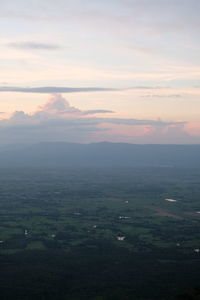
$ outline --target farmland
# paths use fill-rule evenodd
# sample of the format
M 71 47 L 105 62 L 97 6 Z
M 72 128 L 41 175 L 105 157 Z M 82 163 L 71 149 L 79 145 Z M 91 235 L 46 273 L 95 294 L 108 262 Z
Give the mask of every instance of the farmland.
M 175 295 L 191 289 L 197 287 L 199 283 L 200 241 L 200 181 L 200 169 L 162 167 L 149 167 L 147 168 L 119 168 L 46 169 L 2 169 L 0 173 L 0 229 L 1 291 L 3 299 L 71 299 L 174 299 Z M 176 199 L 171 202 L 165 199 Z

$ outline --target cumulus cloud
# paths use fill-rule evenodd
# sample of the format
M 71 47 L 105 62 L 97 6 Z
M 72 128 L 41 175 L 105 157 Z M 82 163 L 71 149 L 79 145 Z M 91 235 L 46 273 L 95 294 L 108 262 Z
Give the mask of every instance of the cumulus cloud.
M 9 43 L 5 45 L 11 48 L 21 49 L 41 50 L 56 50 L 61 48 L 57 45 L 53 44 L 42 43 L 36 42 L 12 42 L 14 43 Z
M 184 122 L 166 122 L 159 120 L 131 119 L 106 117 L 102 115 L 113 111 L 100 109 L 98 110 L 82 110 L 71 105 L 69 103 L 61 94 L 53 94 L 43 106 L 39 106 L 37 110 L 32 114 L 28 114 L 22 111 L 17 111 L 8 119 L 0 120 L 0 139 L 2 143 L 15 142 L 29 142 L 52 141 L 88 142 L 95 141 L 96 138 L 100 140 L 111 140 L 112 127 L 117 131 L 121 127 L 134 136 L 150 134 L 154 132 L 154 128 L 166 128 L 172 126 L 180 126 L 184 125 Z M 102 113 L 101 117 L 95 115 Z M 127 133 L 122 133 L 122 137 Z
M 39 107 L 38 110 L 41 111 L 51 113 L 70 113 L 68 114 L 76 113 L 80 113 L 81 111 L 79 109 L 72 106 L 71 107 L 67 100 L 63 98 L 60 94 L 53 94 L 49 99 L 44 105 Z
M 101 110 L 103 109 L 97 110 L 90 110 L 82 111 L 79 109 L 70 105 L 68 101 L 64 98 L 63 98 L 61 94 L 55 94 L 52 94 L 48 101 L 42 106 L 40 106 L 35 114 L 36 115 L 40 112 L 44 112 L 54 114 L 61 114 L 65 116 L 70 115 L 82 116 L 85 115 L 91 115 L 101 113 L 113 113 L 113 111 L 109 110 Z

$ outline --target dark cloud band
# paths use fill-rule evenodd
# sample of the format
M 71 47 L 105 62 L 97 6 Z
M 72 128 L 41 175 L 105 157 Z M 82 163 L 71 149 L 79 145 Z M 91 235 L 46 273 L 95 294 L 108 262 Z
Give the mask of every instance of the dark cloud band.
M 76 88 L 66 87 L 18 87 L 6 86 L 2 86 L 4 87 L 0 87 L 0 92 L 13 92 L 32 93 L 56 93 L 69 93 L 88 92 L 92 92 L 111 91 L 115 91 L 120 89 L 109 88 L 95 87 L 80 87 Z
M 55 86 L 39 87 L 22 87 L 4 86 L 0 86 L 0 92 L 12 92 L 31 93 L 45 93 L 49 94 L 54 93 L 70 93 L 89 92 L 95 92 L 112 91 L 135 90 L 142 89 L 146 90 L 167 88 L 168 87 L 150 86 L 138 86 L 126 88 L 114 88 L 94 87 L 59 87 Z

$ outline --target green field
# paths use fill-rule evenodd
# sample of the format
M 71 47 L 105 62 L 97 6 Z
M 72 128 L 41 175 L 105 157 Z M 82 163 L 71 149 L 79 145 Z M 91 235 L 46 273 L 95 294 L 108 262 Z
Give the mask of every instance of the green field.
M 56 170 L 32 169 L 5 169 L 0 172 L 0 250 L 1 299 L 43 299 L 47 300 L 56 299 L 92 299 L 112 300 L 135 299 L 175 299 L 176 295 L 183 293 L 188 290 L 199 287 L 200 265 L 200 211 L 200 169 L 179 169 L 159 167 L 157 168 L 83 169 Z M 200 299 L 195 298 L 176 298 L 179 299 Z M 164 199 L 172 199 L 177 201 L 168 201 Z

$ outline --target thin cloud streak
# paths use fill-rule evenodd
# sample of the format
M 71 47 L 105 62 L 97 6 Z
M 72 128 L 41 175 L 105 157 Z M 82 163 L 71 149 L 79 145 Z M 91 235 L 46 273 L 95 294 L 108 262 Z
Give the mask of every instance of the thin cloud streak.
M 160 94 L 145 94 L 147 95 L 143 95 L 140 97 L 147 98 L 180 98 L 184 96 L 180 94 L 167 94 L 169 95 L 162 94 L 164 95 Z
M 42 43 L 34 42 L 12 42 L 14 43 L 10 43 L 6 44 L 7 47 L 19 49 L 24 49 L 41 50 L 56 50 L 60 49 L 60 46 L 53 44 Z
M 55 86 L 39 87 L 25 87 L 5 86 L 0 86 L 0 92 L 12 92 L 31 93 L 45 93 L 49 94 L 58 93 L 70 93 L 89 92 L 95 92 L 114 91 L 118 91 L 135 90 L 133 89 L 140 90 L 162 89 L 166 89 L 170 87 L 152 86 L 139 86 L 117 89 L 119 88 L 114 88 L 94 87 L 59 87 Z
M 121 90 L 119 89 L 112 88 L 94 87 L 79 87 L 75 88 L 71 87 L 18 87 L 6 86 L 2 86 L 4 87 L 0 87 L 0 92 L 13 92 L 32 93 L 49 93 L 47 94 L 56 93 L 69 93 L 88 92 L 115 91 Z

